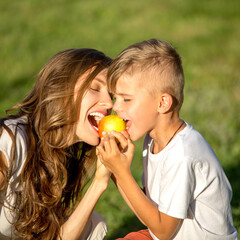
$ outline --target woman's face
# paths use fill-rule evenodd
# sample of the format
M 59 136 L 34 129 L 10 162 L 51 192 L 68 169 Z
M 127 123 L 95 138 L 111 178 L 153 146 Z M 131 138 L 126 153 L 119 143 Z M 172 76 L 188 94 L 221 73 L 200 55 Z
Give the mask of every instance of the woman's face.
M 106 80 L 106 75 L 107 71 L 103 70 L 94 78 L 89 87 L 84 93 L 80 107 L 80 111 L 79 118 L 77 122 L 76 133 L 76 142 L 83 141 L 93 146 L 99 145 L 98 125 L 99 121 L 106 115 L 110 114 L 111 109 L 113 105 L 112 102 L 111 97 L 108 92 Z M 75 100 L 76 100 L 78 92 L 81 87 L 82 83 L 87 75 L 87 73 L 80 77 L 77 82 L 74 90 Z

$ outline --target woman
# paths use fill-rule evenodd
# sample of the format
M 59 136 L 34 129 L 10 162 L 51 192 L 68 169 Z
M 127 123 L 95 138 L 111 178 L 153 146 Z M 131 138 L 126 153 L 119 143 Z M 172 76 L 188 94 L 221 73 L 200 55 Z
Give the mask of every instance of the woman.
M 99 119 L 108 114 L 113 105 L 106 84 L 106 72 L 111 60 L 101 52 L 93 49 L 70 49 L 61 52 L 52 57 L 40 72 L 35 85 L 25 99 L 7 112 L 14 110 L 14 114 L 0 120 L 0 239 L 69 239 L 103 239 L 106 232 L 105 224 L 99 215 L 92 212 L 97 201 L 107 187 L 110 174 L 98 160 L 95 176 L 86 194 L 82 198 L 83 188 L 95 170 L 96 156 L 95 147 L 99 142 L 97 127 Z

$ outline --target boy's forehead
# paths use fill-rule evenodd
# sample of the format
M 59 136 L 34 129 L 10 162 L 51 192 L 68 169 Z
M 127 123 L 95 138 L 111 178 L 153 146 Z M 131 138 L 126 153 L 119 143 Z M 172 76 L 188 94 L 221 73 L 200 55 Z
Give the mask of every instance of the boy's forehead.
M 124 73 L 124 74 L 120 76 L 117 82 L 116 87 L 116 94 L 121 94 L 131 92 L 135 92 L 136 89 L 139 88 L 140 84 L 140 80 L 138 74 L 132 74 Z

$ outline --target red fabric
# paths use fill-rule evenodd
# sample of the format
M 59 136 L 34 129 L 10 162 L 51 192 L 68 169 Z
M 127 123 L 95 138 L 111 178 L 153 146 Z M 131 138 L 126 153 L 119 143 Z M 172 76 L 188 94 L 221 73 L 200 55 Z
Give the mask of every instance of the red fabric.
M 128 234 L 123 238 L 119 238 L 115 240 L 118 240 L 124 239 L 127 240 L 153 240 L 148 230 L 149 229 L 144 229 L 146 230 L 141 230 L 137 232 L 132 232 Z

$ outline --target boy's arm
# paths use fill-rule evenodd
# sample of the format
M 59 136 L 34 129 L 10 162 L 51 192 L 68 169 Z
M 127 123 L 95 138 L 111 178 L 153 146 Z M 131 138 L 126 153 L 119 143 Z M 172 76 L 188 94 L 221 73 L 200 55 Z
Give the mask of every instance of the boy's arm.
M 178 227 L 180 220 L 169 216 L 160 212 L 157 206 L 152 203 L 146 196 L 139 187 L 130 173 L 125 172 L 120 175 L 116 176 L 119 185 L 125 195 L 133 208 L 135 213 L 148 228 L 152 231 L 154 235 L 160 239 L 168 239 L 174 234 Z
M 135 211 L 133 207 L 129 201 L 127 197 L 121 187 L 118 183 L 115 177 L 113 176 L 115 175 L 112 175 L 112 179 L 117 187 L 119 192 L 120 192 L 120 193 L 124 200 L 130 208 L 142 223 L 144 224 L 144 223 Z
M 128 138 L 127 140 L 128 146 L 125 152 L 119 150 L 118 146 L 115 140 L 115 136 L 121 143 L 122 139 L 118 133 L 112 133 L 115 135 L 106 135 L 102 141 L 98 148 L 100 153 L 101 157 L 100 159 L 107 168 L 112 172 L 116 179 L 117 183 L 121 190 L 124 196 L 131 207 L 140 220 L 152 231 L 154 235 L 160 239 L 169 239 L 176 231 L 180 223 L 180 219 L 175 218 L 162 213 L 158 209 L 158 207 L 151 202 L 146 196 L 140 188 L 134 179 L 131 173 L 130 167 L 133 156 L 134 147 L 132 142 Z

